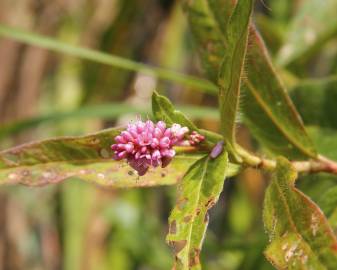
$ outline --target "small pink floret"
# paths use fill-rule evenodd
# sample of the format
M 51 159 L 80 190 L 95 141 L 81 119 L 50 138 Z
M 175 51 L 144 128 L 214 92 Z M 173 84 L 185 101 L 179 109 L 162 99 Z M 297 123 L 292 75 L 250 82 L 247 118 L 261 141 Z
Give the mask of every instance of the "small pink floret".
M 114 158 L 117 160 L 126 159 L 130 166 L 136 170 L 140 176 L 144 175 L 148 170 L 150 166 L 156 167 L 160 166 L 165 168 L 176 154 L 172 146 L 182 145 L 185 136 L 189 131 L 187 127 L 183 127 L 178 124 L 173 124 L 170 128 L 166 128 L 166 124 L 162 121 L 160 121 L 156 124 L 149 120 L 145 122 L 139 121 L 135 123 L 130 123 L 125 131 L 122 131 L 121 134 L 115 137 L 116 144 L 113 144 L 111 147 L 115 154 Z

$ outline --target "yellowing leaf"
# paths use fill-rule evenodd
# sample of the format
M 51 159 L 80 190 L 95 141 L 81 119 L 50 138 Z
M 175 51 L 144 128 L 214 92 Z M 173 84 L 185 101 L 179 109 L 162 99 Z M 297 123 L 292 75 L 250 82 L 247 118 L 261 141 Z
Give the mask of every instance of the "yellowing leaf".
M 119 134 L 120 129 L 108 129 L 91 135 L 79 137 L 67 137 L 51 139 L 22 145 L 5 151 L 0 152 L 0 184 L 22 184 L 32 186 L 37 186 L 56 183 L 72 177 L 75 177 L 104 186 L 119 187 L 139 187 L 175 184 L 180 179 L 191 164 L 197 160 L 198 156 L 192 156 L 182 155 L 175 158 L 169 166 L 163 169 L 159 168 L 150 170 L 144 177 L 138 177 L 137 173 L 125 162 L 113 160 L 113 153 L 110 147 L 114 142 L 114 137 Z
M 228 157 L 226 152 L 224 152 L 214 160 L 209 156 L 204 157 L 193 164 L 184 177 L 178 188 L 178 192 L 177 203 L 170 216 L 169 221 L 169 233 L 166 240 L 173 246 L 176 259 L 175 270 L 200 269 L 200 254 L 208 223 L 208 211 L 216 203 L 223 188 L 223 183 L 228 173 Z
M 268 259 L 279 269 L 336 269 L 337 263 L 337 240 L 327 220 L 322 212 L 316 204 L 308 197 L 296 188 L 294 184 L 297 176 L 296 172 L 285 158 L 279 158 L 276 170 L 273 176 L 272 181 L 266 192 L 264 204 L 264 221 L 265 227 L 269 235 L 271 243 L 265 253 Z

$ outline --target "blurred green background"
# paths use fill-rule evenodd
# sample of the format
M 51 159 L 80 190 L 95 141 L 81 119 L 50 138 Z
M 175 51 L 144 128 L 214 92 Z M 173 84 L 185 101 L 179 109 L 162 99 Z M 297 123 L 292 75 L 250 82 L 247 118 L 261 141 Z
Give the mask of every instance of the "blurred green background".
M 106 189 L 71 179 L 59 185 L 38 188 L 16 187 L 0 187 L 0 270 L 42 269 L 87 270 L 152 270 L 170 269 L 172 265 L 172 254 L 165 242 L 168 215 L 175 201 L 175 187 L 132 190 L 116 190 Z M 155 89 L 168 97 L 202 128 L 218 131 L 217 98 L 178 83 L 166 81 L 138 72 L 131 72 L 30 46 L 0 37 L 0 149 L 37 139 L 67 135 L 78 135 L 117 125 L 122 125 L 141 114 L 145 118 L 150 115 L 150 95 Z M 52 37 L 68 44 L 90 48 L 156 66 L 199 77 L 203 76 L 188 26 L 181 7 L 181 0 L 0 0 L 0 23 Z M 337 108 L 334 104 L 337 100 L 337 0 L 257 0 L 254 19 L 291 95 L 320 150 L 332 158 L 337 158 Z M 267 243 L 261 219 L 263 195 L 269 178 L 255 170 L 249 169 L 234 179 L 227 180 L 219 203 L 210 213 L 211 219 L 202 257 L 205 270 L 273 269 L 263 257 L 263 251 Z M 315 199 L 337 183 L 336 177 L 321 175 L 301 178 L 300 187 Z M 249 150 L 263 152 L 243 123 L 238 130 L 238 141 Z

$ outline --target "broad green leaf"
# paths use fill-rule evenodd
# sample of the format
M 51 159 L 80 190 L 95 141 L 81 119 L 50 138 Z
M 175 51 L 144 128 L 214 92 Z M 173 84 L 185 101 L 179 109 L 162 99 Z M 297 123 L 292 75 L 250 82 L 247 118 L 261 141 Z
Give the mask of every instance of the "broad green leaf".
M 262 40 L 253 26 L 250 26 L 249 43 L 246 59 L 245 68 L 245 73 L 247 77 L 244 84 L 246 89 L 242 104 L 242 108 L 245 115 L 246 122 L 253 131 L 258 140 L 263 144 L 267 146 L 277 145 L 277 147 L 271 149 L 277 154 L 282 154 L 292 158 L 299 158 L 316 157 L 316 152 L 312 143 L 305 130 L 300 117 L 287 94 L 285 87 L 276 74 L 264 44 Z M 207 5 L 207 0 L 193 0 L 195 1 L 188 1 L 187 10 L 191 28 L 199 48 L 201 59 L 210 79 L 215 82 L 214 76 L 218 73 L 225 52 L 228 47 L 226 39 L 226 26 L 222 24 L 224 21 L 223 17 L 231 13 L 226 9 L 231 6 L 229 3 L 235 4 L 236 1 L 228 0 L 208 0 L 211 5 Z
M 215 85 L 205 80 L 199 79 L 192 76 L 181 74 L 173 71 L 140 63 L 121 57 L 85 48 L 68 44 L 51 38 L 4 25 L 0 23 L 0 37 L 5 37 L 13 39 L 23 43 L 43 48 L 57 52 L 66 54 L 95 62 L 112 66 L 127 70 L 140 72 L 166 80 L 173 81 L 200 91 L 208 93 L 216 93 L 217 89 Z
M 22 184 L 31 186 L 35 186 L 56 183 L 71 177 L 75 177 L 104 186 L 119 187 L 137 187 L 175 184 L 183 175 L 188 168 L 198 157 L 194 156 L 177 156 L 167 168 L 163 169 L 155 169 L 151 170 L 143 177 L 138 177 L 136 172 L 124 162 L 119 162 L 112 159 L 113 153 L 110 147 L 114 142 L 114 137 L 119 134 L 120 129 L 109 129 L 91 135 L 80 137 L 68 137 L 52 139 L 34 143 L 30 143 L 0 152 L 0 184 Z
M 102 104 L 95 106 L 86 106 L 70 111 L 59 111 L 14 122 L 2 125 L 0 128 L 0 140 L 11 135 L 16 134 L 27 129 L 35 127 L 41 124 L 49 123 L 53 123 L 69 119 L 88 118 L 110 119 L 114 119 L 117 117 L 125 114 L 136 113 L 142 116 L 150 114 L 149 110 L 145 108 L 130 106 L 130 104 L 116 103 L 110 103 L 108 104 Z M 209 107 L 193 106 L 185 106 L 178 106 L 177 108 L 185 113 L 193 119 L 198 118 L 202 119 L 205 118 L 218 120 L 218 114 L 217 110 Z
M 215 159 L 211 159 L 210 156 L 206 156 L 194 163 L 187 172 L 179 186 L 178 191 L 177 203 L 169 218 L 169 232 L 167 236 L 167 240 L 174 249 L 176 260 L 174 269 L 178 270 L 201 269 L 200 260 L 200 254 L 208 223 L 208 211 L 216 203 L 223 188 L 224 179 L 227 175 L 228 157 L 225 151 Z
M 289 31 L 284 45 L 280 50 L 277 61 L 282 65 L 286 65 L 307 57 L 322 47 L 322 45 L 336 35 L 337 31 L 337 1 L 333 0 L 307 0 L 300 3 L 297 9 L 297 13 L 290 25 Z
M 227 41 L 227 48 L 226 48 L 219 73 L 219 77 L 218 81 L 219 87 L 219 98 L 221 121 L 221 126 L 224 137 L 228 140 L 230 144 L 234 145 L 235 141 L 235 126 L 240 96 L 241 81 L 247 46 L 250 18 L 252 12 L 254 0 L 244 1 L 246 0 L 239 0 L 227 25 L 226 33 Z
M 266 192 L 264 204 L 264 210 L 263 215 L 265 227 L 269 235 L 271 243 L 265 253 L 267 257 L 273 264 L 278 269 L 335 269 L 337 262 L 337 239 L 328 223 L 327 219 L 317 205 L 308 197 L 295 187 L 295 182 L 297 174 L 288 161 L 283 158 L 279 158 L 276 170 L 272 178 L 272 181 Z

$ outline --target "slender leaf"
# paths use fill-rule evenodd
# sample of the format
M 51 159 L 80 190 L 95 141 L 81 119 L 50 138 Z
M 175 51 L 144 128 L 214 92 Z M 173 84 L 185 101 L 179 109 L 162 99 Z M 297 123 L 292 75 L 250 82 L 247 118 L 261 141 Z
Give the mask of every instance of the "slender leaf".
M 250 26 L 249 44 L 247 53 L 245 86 L 246 90 L 243 101 L 243 109 L 247 123 L 261 143 L 267 146 L 277 145 L 277 148 L 271 148 L 276 154 L 284 154 L 291 158 L 297 158 L 316 157 L 316 152 L 312 143 L 305 130 L 301 119 L 288 96 L 285 88 L 280 80 L 277 76 L 263 42 L 254 27 Z M 221 8 L 226 8 L 237 1 L 227 0 L 212 0 L 212 2 L 208 7 L 207 0 L 199 0 L 197 1 L 188 1 L 187 10 L 191 28 L 201 52 L 201 59 L 208 74 L 210 79 L 214 82 L 214 74 L 218 73 L 223 55 L 228 46 L 226 42 L 226 26 L 222 25 L 223 20 L 222 16 L 229 14 L 228 10 L 221 10 Z
M 91 135 L 76 137 L 65 137 L 57 138 L 26 144 L 7 150 L 0 152 L 0 184 L 22 184 L 30 186 L 37 186 L 56 183 L 72 177 L 78 178 L 104 186 L 119 187 L 139 187 L 163 185 L 171 185 L 177 183 L 182 177 L 192 163 L 198 159 L 201 155 L 186 155 L 182 153 L 175 157 L 168 167 L 161 169 L 152 169 L 144 177 L 138 177 L 137 173 L 124 162 L 112 160 L 113 153 L 110 147 L 114 142 L 114 137 L 119 134 L 120 129 L 107 129 Z M 231 164 L 229 171 L 229 175 L 235 175 L 241 170 L 238 165 Z
M 335 269 L 337 262 L 337 239 L 322 212 L 316 204 L 308 197 L 296 188 L 294 184 L 297 176 L 296 171 L 292 168 L 290 163 L 284 158 L 279 158 L 277 167 L 270 185 L 267 190 L 264 205 L 264 219 L 265 227 L 269 235 L 271 243 L 265 252 L 267 257 L 277 269 Z
M 67 137 L 47 140 L 39 142 L 27 144 L 4 151 L 0 152 L 0 184 L 22 184 L 32 186 L 36 186 L 60 182 L 71 177 L 75 177 L 104 186 L 119 187 L 138 187 L 175 184 L 183 175 L 188 168 L 198 157 L 192 156 L 184 156 L 176 157 L 170 166 L 164 169 L 159 169 L 151 170 L 143 177 L 138 177 L 136 172 L 124 162 L 117 162 L 112 159 L 113 151 L 109 148 L 114 142 L 114 137 L 119 133 L 120 129 L 109 129 L 91 135 L 80 137 Z
M 227 46 L 219 73 L 219 79 L 218 83 L 220 88 L 219 95 L 221 122 L 221 126 L 224 137 L 228 140 L 230 144 L 234 145 L 235 141 L 235 125 L 240 95 L 240 91 L 242 75 L 246 52 L 247 46 L 249 23 L 254 1 L 250 0 L 247 1 L 239 0 L 228 23 L 226 31 L 227 41 Z
M 282 65 L 287 65 L 311 55 L 322 47 L 322 45 L 332 38 L 336 37 L 337 29 L 337 2 L 334 0 L 306 0 L 299 5 L 297 12 L 290 24 L 290 26 L 286 41 L 279 53 L 277 61 Z
M 45 123 L 52 123 L 68 119 L 89 118 L 114 119 L 119 116 L 132 113 L 136 113 L 142 116 L 145 116 L 150 114 L 149 110 L 145 108 L 130 106 L 130 104 L 116 103 L 110 103 L 108 104 L 101 104 L 97 106 L 86 106 L 70 111 L 64 111 L 54 112 L 47 114 L 18 121 L 11 123 L 5 124 L 0 127 L 0 140 L 14 134 L 16 134 L 27 129 L 32 128 Z M 218 119 L 218 114 L 217 110 L 209 107 L 192 106 L 188 106 L 179 106 L 178 109 L 182 111 L 192 118 L 197 118 Z
M 132 71 L 136 71 L 166 80 L 173 81 L 203 92 L 210 93 L 216 93 L 217 91 L 215 85 L 205 80 L 199 79 L 192 76 L 182 74 L 169 70 L 140 63 L 114 55 L 109 54 L 85 48 L 64 43 L 51 38 L 25 31 L 14 28 L 1 24 L 0 25 L 0 36 L 9 38 L 31 45 L 36 46 L 57 52 L 62 53 L 107 65 L 113 66 Z
M 200 254 L 208 223 L 208 210 L 216 203 L 223 188 L 223 183 L 227 173 L 228 157 L 225 151 L 217 158 L 213 160 L 210 156 L 206 156 L 194 163 L 184 177 L 179 188 L 179 192 L 176 205 L 171 214 L 169 220 L 170 228 L 167 240 L 174 248 L 176 258 L 175 269 L 179 270 L 196 269 L 200 269 Z

